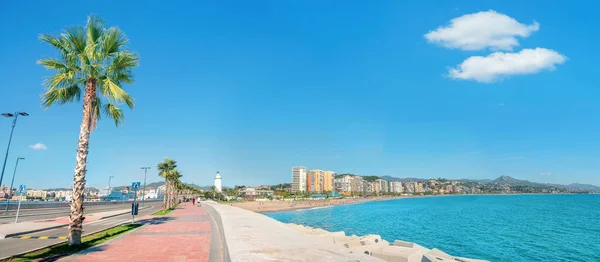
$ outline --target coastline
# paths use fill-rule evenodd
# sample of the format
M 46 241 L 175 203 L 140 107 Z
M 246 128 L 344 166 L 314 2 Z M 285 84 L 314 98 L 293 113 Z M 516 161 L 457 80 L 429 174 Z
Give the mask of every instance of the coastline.
M 285 200 L 264 200 L 225 203 L 221 203 L 259 213 L 265 213 L 286 211 L 299 210 L 306 210 L 310 209 L 362 203 L 368 202 L 415 198 L 440 197 L 455 197 L 478 196 L 515 196 L 524 195 L 528 196 L 535 195 L 580 195 L 578 194 L 563 194 L 541 193 L 528 193 L 518 194 L 513 193 L 509 194 L 459 194 L 437 195 L 413 195 L 391 196 L 370 197 L 364 198 L 323 199 L 303 199 L 295 200 L 291 199 Z
M 286 200 L 276 200 L 256 201 L 236 202 L 225 204 L 232 206 L 259 213 L 264 213 L 286 211 L 299 210 L 330 207 L 334 206 L 355 204 L 368 202 L 383 201 L 407 198 L 418 198 L 424 196 L 412 196 L 408 195 L 406 196 L 385 196 L 379 197 L 357 198 L 333 199 L 318 199 Z

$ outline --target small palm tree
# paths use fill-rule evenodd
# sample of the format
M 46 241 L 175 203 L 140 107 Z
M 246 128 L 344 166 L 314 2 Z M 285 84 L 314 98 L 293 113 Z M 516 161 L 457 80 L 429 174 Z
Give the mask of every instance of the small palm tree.
M 157 169 L 159 172 L 159 176 L 164 178 L 165 180 L 165 188 L 166 186 L 165 194 L 163 198 L 163 200 L 162 211 L 166 211 L 168 207 L 168 205 L 170 197 L 170 178 L 177 167 L 177 163 L 176 161 L 169 158 L 165 158 L 164 162 L 160 163 L 157 165 Z
M 182 176 L 181 172 L 177 170 L 173 170 L 173 171 L 170 176 L 170 180 L 172 185 L 172 189 L 175 197 L 171 199 L 170 207 L 174 207 L 176 203 L 177 203 L 179 198 L 179 194 L 183 184 L 180 180 Z
M 47 108 L 55 104 L 62 104 L 79 101 L 83 94 L 83 108 L 74 176 L 73 191 L 73 200 L 71 204 L 69 231 L 69 245 L 81 245 L 81 234 L 83 230 L 84 212 L 83 205 L 86 169 L 89 146 L 89 138 L 91 132 L 102 115 L 112 118 L 117 126 L 122 122 L 124 115 L 118 105 L 125 103 L 129 108 L 134 108 L 133 99 L 122 88 L 123 83 L 133 83 L 133 77 L 131 69 L 138 66 L 138 57 L 123 48 L 128 41 L 120 29 L 116 27 L 105 28 L 102 20 L 95 16 L 89 16 L 86 26 L 77 26 L 66 29 L 61 35 L 42 34 L 39 38 L 58 50 L 59 58 L 45 58 L 37 61 L 47 69 L 57 71 L 45 80 L 46 89 L 42 96 L 42 105 Z

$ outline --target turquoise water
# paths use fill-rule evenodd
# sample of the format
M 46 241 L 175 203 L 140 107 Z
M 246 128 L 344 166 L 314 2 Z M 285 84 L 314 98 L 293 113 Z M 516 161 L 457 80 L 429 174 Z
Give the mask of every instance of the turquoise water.
M 452 255 L 496 261 L 600 261 L 600 195 L 507 195 L 505 196 L 458 196 L 400 199 L 339 206 L 317 209 L 269 213 L 265 214 L 285 223 L 296 223 L 325 229 L 331 231 L 345 231 L 347 235 L 379 234 L 388 241 L 399 239 L 417 243 L 429 248 L 438 248 Z

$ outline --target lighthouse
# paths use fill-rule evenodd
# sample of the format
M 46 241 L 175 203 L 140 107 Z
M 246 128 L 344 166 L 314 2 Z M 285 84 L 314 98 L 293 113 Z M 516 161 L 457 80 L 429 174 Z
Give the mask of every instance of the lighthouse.
M 214 185 L 217 192 L 222 192 L 222 184 L 221 177 L 219 172 L 218 170 L 214 179 Z

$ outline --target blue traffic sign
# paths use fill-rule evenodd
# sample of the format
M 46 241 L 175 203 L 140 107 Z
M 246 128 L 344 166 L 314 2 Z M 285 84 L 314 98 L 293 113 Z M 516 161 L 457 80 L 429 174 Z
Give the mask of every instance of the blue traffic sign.
M 26 190 L 26 185 L 20 185 L 19 188 L 19 192 L 27 191 Z
M 136 191 L 140 189 L 140 182 L 132 182 L 132 190 Z

